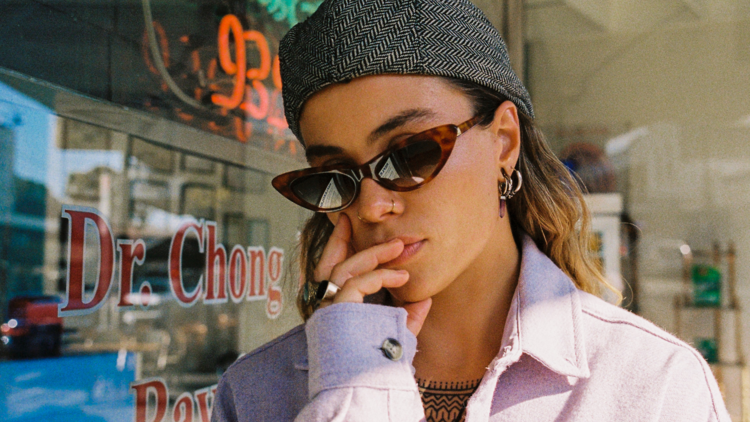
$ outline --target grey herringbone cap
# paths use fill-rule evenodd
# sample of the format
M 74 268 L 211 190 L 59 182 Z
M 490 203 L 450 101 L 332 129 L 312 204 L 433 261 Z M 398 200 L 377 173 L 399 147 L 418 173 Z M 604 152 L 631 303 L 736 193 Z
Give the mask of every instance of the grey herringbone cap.
M 283 99 L 286 117 L 292 131 L 300 140 L 299 118 L 305 101 L 315 93 L 329 85 L 363 76 L 381 74 L 415 74 L 450 77 L 470 81 L 497 91 L 515 103 L 522 112 L 533 117 L 533 110 L 529 94 L 512 69 L 504 42 L 497 31 L 478 8 L 468 0 L 327 0 L 305 21 L 293 27 L 280 42 L 279 52 Z

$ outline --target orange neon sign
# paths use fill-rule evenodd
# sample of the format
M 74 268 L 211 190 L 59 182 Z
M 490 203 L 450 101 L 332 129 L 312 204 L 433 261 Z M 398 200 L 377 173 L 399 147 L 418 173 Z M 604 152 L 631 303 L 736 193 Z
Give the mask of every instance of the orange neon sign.
M 204 75 L 207 81 L 203 89 L 199 86 L 194 89 L 194 98 L 201 102 L 206 86 L 211 93 L 207 100 L 212 104 L 219 107 L 218 114 L 225 116 L 239 112 L 245 119 L 236 119 L 232 125 L 235 137 L 242 142 L 247 142 L 253 131 L 253 124 L 250 120 L 264 120 L 276 130 L 281 131 L 288 127 L 280 104 L 281 80 L 278 55 L 272 55 L 268 40 L 264 34 L 256 30 L 245 30 L 239 18 L 230 14 L 221 19 L 218 30 L 218 61 L 215 57 L 209 61 L 204 73 L 198 49 L 190 54 L 190 67 L 193 73 Z M 157 22 L 153 22 L 165 66 L 169 67 L 170 52 L 165 29 Z M 192 121 L 195 117 L 184 109 L 177 112 L 178 117 L 186 122 Z M 158 71 L 154 66 L 145 47 L 144 59 L 149 70 L 158 75 Z M 248 60 L 253 53 L 257 54 L 259 64 L 255 67 L 249 67 Z M 220 71 L 231 77 L 231 83 L 222 82 L 218 79 Z M 207 129 L 220 132 L 221 127 L 214 122 L 208 122 Z M 281 148 L 287 143 L 284 139 L 274 143 L 274 151 Z M 294 143 L 288 142 L 290 153 L 297 154 Z M 179 41 L 185 45 L 189 41 L 187 36 L 182 36 Z M 267 87 L 265 83 L 271 77 L 272 88 Z M 162 83 L 162 91 L 167 91 L 167 85 Z
M 242 25 L 237 17 L 233 15 L 226 15 L 220 22 L 218 33 L 219 57 L 219 62 L 223 71 L 228 75 L 235 76 L 234 87 L 231 97 L 220 94 L 212 94 L 211 99 L 214 104 L 230 109 L 237 108 L 242 102 L 245 94 L 246 66 L 246 46 L 244 42 L 243 31 Z M 229 46 L 229 38 L 230 32 L 235 42 L 235 52 L 236 56 L 234 61 L 232 60 L 231 53 Z

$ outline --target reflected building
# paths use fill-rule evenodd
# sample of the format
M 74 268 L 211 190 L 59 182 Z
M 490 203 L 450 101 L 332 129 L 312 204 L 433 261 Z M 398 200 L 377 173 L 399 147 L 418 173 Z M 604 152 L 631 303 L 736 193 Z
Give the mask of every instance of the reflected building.
M 0 176 L 4 182 L 0 188 L 0 232 L 2 236 L 0 243 L 0 305 L 3 312 L 3 317 L 7 318 L 8 302 L 15 297 L 41 295 L 43 291 L 44 240 L 45 236 L 44 217 L 47 191 L 44 184 L 20 177 L 15 173 L 16 145 L 15 129 L 3 125 L 0 129 Z
M 15 197 L 15 183 L 7 183 L 14 180 L 13 166 L 14 154 L 14 138 L 13 129 L 4 125 L 0 127 L 0 180 L 7 181 L 5 183 L 0 183 L 0 299 L 1 313 L 3 320 L 7 319 L 7 305 L 10 285 L 8 281 L 10 236 L 11 225 L 10 225 Z

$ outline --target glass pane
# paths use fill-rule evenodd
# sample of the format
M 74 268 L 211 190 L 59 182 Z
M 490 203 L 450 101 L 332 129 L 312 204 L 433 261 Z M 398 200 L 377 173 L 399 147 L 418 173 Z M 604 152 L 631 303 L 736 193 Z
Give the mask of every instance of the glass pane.
M 0 310 L 3 324 L 0 348 L 0 376 L 4 381 L 0 387 L 0 420 L 85 420 L 132 421 L 140 403 L 151 413 L 162 407 L 171 412 L 176 398 L 187 391 L 195 402 L 195 412 L 207 409 L 209 393 L 223 371 L 239 356 L 271 340 L 301 321 L 293 304 L 297 278 L 284 263 L 304 213 L 264 184 L 270 183 L 269 171 L 229 164 L 219 150 L 215 157 L 198 156 L 175 145 L 108 128 L 104 125 L 62 117 L 32 97 L 0 81 Z M 169 390 L 169 396 L 152 395 L 162 387 Z

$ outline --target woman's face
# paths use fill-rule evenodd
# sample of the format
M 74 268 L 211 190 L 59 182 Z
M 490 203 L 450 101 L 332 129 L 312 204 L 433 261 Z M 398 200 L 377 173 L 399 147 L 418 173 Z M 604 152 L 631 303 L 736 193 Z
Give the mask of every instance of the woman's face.
M 459 136 L 450 157 L 438 176 L 418 189 L 410 192 L 390 191 L 368 178 L 363 179 L 358 197 L 352 205 L 340 212 L 327 214 L 334 225 L 342 213 L 347 214 L 352 226 L 352 249 L 356 252 L 398 237 L 405 243 L 404 253 L 383 267 L 407 270 L 411 275 L 406 285 L 390 292 L 399 300 L 413 302 L 434 296 L 451 287 L 454 281 L 480 276 L 504 249 L 515 245 L 498 245 L 497 239 L 512 239 L 507 218 L 499 219 L 498 181 L 502 180 L 501 167 L 509 174 L 518 154 L 518 121 L 515 107 L 507 101 L 499 108 L 491 127 L 476 126 Z M 317 93 L 307 101 L 300 119 L 300 128 L 307 147 L 306 152 L 310 166 L 338 164 L 361 164 L 368 161 L 394 143 L 410 135 L 444 124 L 459 124 L 473 117 L 472 103 L 464 94 L 441 78 L 425 76 L 381 75 L 355 79 L 348 83 L 332 85 Z

